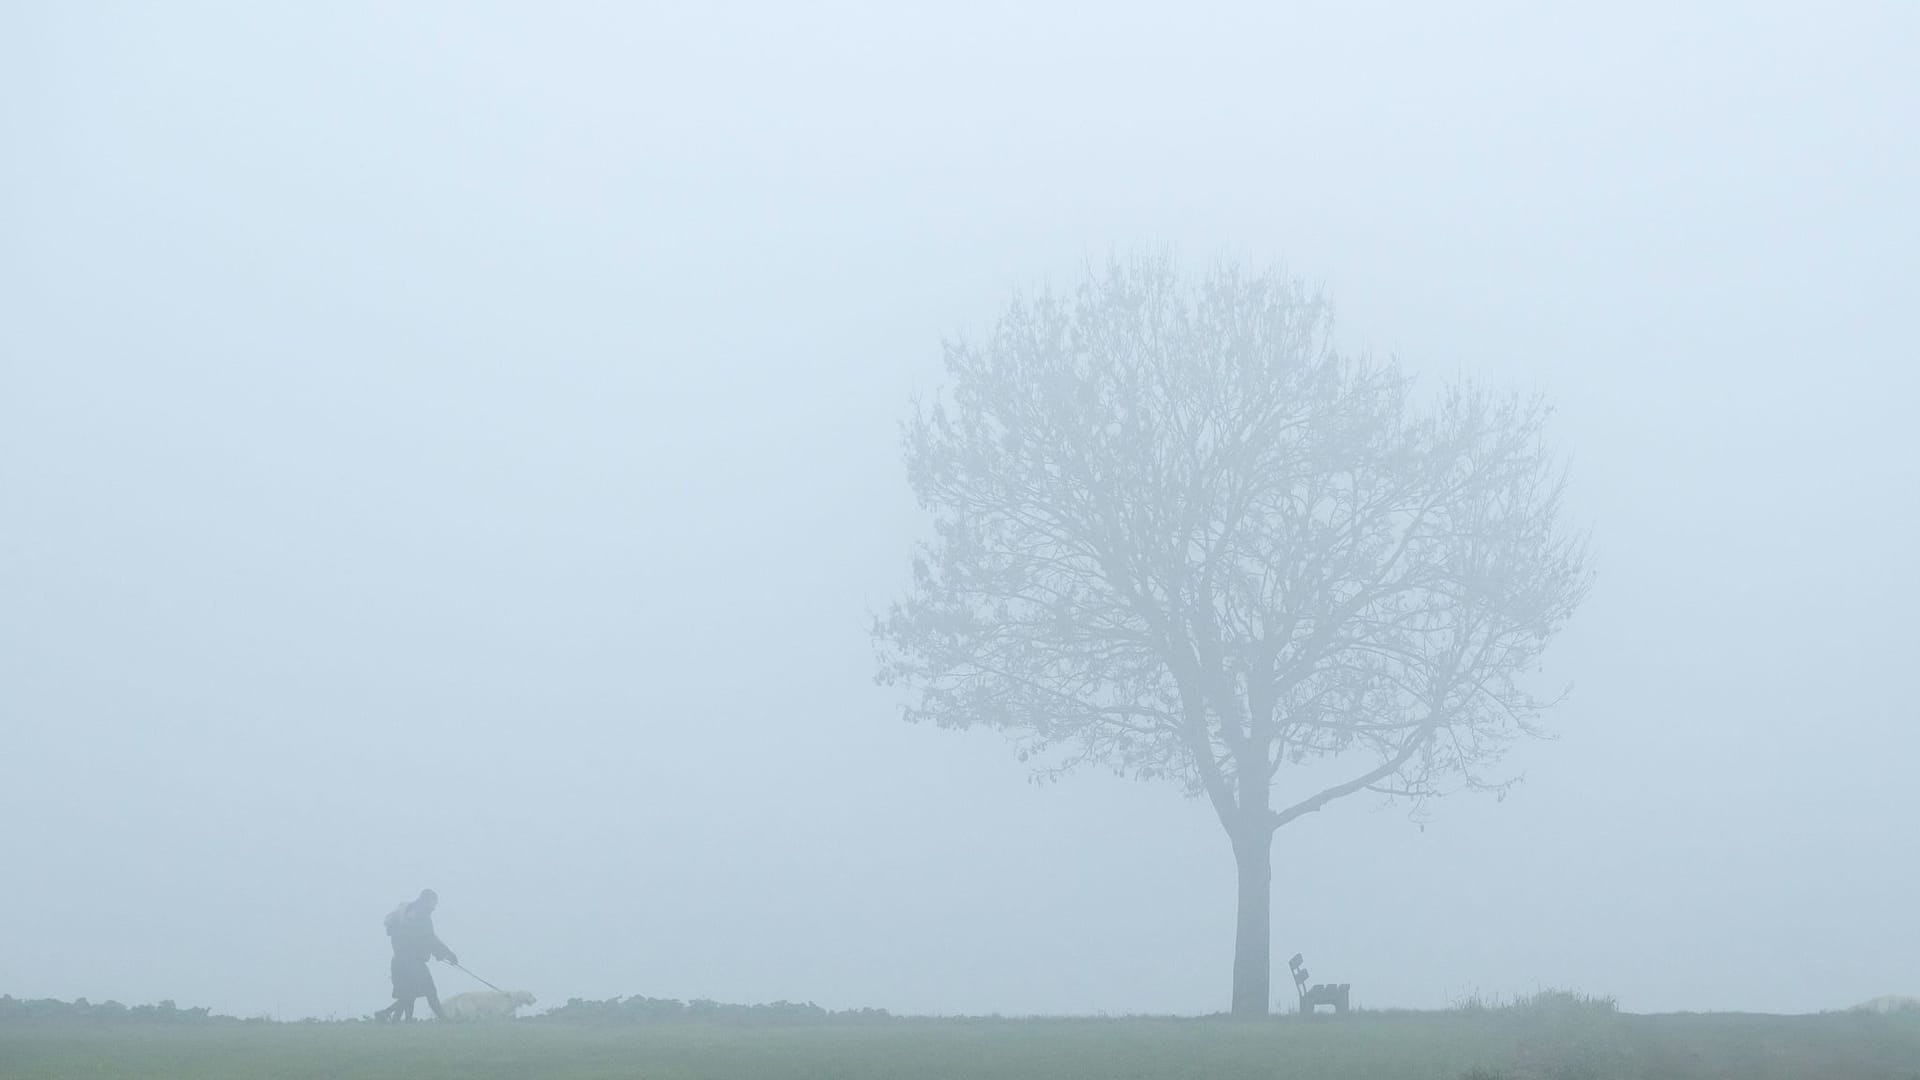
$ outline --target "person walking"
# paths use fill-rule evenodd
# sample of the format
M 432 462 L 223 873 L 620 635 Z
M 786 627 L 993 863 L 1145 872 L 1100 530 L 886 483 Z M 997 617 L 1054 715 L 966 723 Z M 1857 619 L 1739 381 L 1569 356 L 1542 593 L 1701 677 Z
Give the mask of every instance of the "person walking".
M 393 1004 L 373 1014 L 377 1022 L 414 1020 L 415 1000 L 424 996 L 435 1017 L 446 1019 L 427 961 L 436 957 L 452 964 L 458 964 L 456 956 L 436 935 L 431 917 L 437 905 L 437 893 L 427 888 L 414 900 L 402 904 L 386 917 L 386 930 L 391 939 L 393 954 L 390 968 Z

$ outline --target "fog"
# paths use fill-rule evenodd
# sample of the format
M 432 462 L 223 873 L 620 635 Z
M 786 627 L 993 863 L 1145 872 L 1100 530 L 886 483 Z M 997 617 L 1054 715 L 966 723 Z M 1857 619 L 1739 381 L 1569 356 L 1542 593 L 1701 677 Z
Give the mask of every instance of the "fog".
M 1278 260 L 1327 288 L 1343 340 L 1441 381 L 1463 374 L 1548 393 L 1599 576 L 1543 676 L 1574 691 L 1504 767 L 1526 779 L 1509 797 L 1441 800 L 1425 824 L 1361 795 L 1280 830 L 1274 845 L 1276 992 L 1293 951 L 1365 1006 L 1417 1006 L 1555 986 L 1617 996 L 1623 1009 L 1811 1011 L 1920 988 L 1914 862 L 1916 506 L 1914 298 L 1920 283 L 1920 13 L 1889 4 L 1615 5 L 1579 17 L 1526 5 L 966 5 L 936 16 L 876 6 L 698 5 L 7 5 L 0 21 L 0 993 L 207 1005 L 236 1015 L 359 1016 L 388 1002 L 384 913 L 425 886 L 440 893 L 439 933 L 476 974 L 549 1003 L 632 994 L 948 1013 L 1218 1012 L 1228 1006 L 1235 864 L 1206 802 L 1095 771 L 1036 786 L 1002 737 L 903 724 L 899 692 L 875 687 L 870 622 L 907 585 L 912 545 L 928 528 L 905 483 L 898 432 L 915 396 L 939 389 L 941 338 L 989 325 L 1016 289 L 1069 284 L 1112 251 L 1167 247 L 1187 265 Z M 477 984 L 436 967 L 444 991 Z

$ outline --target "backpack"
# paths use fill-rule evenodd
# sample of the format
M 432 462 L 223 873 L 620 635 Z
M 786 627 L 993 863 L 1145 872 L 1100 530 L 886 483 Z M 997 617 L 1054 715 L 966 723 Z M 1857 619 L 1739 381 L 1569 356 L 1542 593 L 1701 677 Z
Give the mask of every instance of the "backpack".
M 385 916 L 384 924 L 386 932 L 390 937 L 395 935 L 407 916 L 412 903 L 406 901 Z

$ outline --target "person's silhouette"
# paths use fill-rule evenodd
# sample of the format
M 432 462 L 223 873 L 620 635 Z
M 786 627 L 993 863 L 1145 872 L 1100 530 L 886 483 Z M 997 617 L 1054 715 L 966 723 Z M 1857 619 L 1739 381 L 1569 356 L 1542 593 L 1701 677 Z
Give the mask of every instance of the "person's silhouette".
M 456 956 L 435 934 L 431 916 L 437 905 L 437 893 L 427 888 L 415 900 L 404 903 L 387 916 L 386 927 L 393 949 L 391 968 L 393 1004 L 373 1014 L 376 1021 L 413 1020 L 415 1000 L 424 996 L 435 1016 L 444 1019 L 444 1013 L 427 962 L 433 956 L 457 964 Z

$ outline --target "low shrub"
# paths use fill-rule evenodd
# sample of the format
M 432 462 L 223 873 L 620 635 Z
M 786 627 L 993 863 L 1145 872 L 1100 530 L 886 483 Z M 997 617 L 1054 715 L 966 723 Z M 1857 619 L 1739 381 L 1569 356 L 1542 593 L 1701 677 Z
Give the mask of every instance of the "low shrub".
M 893 1019 L 885 1009 L 828 1010 L 812 1003 L 781 1002 L 747 1005 L 724 1003 L 702 998 L 686 1002 L 635 995 L 624 999 L 616 997 L 600 1001 L 573 998 L 533 1019 L 604 1025 L 695 1022 L 745 1026 L 773 1026 L 830 1023 L 872 1023 Z
M 249 1022 L 228 1016 L 213 1014 L 206 1007 L 180 1008 L 170 999 L 155 1004 L 130 1006 L 111 1000 L 93 1004 L 83 997 L 70 1002 L 53 999 L 17 999 L 9 995 L 0 995 L 0 1025 L 63 1023 L 130 1024 L 192 1024 Z

